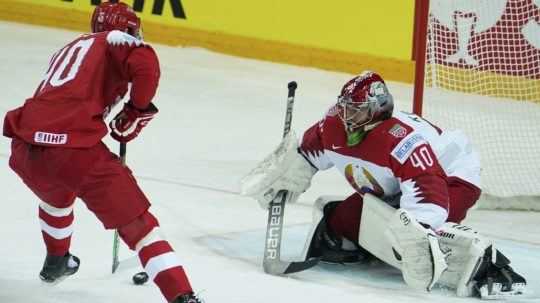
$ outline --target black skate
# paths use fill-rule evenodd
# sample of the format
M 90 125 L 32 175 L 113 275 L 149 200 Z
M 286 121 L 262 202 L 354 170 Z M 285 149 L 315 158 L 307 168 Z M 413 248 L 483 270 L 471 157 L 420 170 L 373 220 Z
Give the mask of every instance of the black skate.
M 188 293 L 190 294 L 185 294 L 178 297 L 172 302 L 170 303 L 204 303 L 197 296 L 192 293 Z
M 473 279 L 475 283 L 474 288 L 478 296 L 479 296 L 483 299 L 500 299 L 517 295 L 521 295 L 525 292 L 526 284 L 525 278 L 517 273 L 509 266 L 510 262 L 508 258 L 498 251 L 489 246 L 480 262 L 479 268 Z M 496 258 L 493 260 L 492 256 L 494 250 L 496 253 Z
M 326 221 L 329 215 L 341 201 L 335 201 L 325 204 L 323 211 L 324 215 L 317 227 L 311 241 L 307 254 L 307 259 L 315 257 L 319 258 L 322 262 L 338 264 L 355 263 L 360 263 L 367 262 L 372 255 L 357 244 L 350 241 L 339 238 L 328 228 Z
M 47 255 L 42 269 L 39 275 L 40 279 L 45 282 L 53 284 L 57 283 L 61 281 L 68 276 L 75 274 L 78 270 L 80 265 L 80 260 L 77 256 L 72 255 L 68 252 L 63 256 L 59 256 Z

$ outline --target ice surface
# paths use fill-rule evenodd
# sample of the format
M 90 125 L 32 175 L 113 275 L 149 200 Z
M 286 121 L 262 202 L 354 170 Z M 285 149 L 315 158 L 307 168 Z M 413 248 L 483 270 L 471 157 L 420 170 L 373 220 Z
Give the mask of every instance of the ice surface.
M 431 294 L 412 291 L 405 286 L 399 273 L 390 267 L 377 264 L 349 267 L 324 265 L 286 277 L 264 275 L 261 264 L 267 215 L 256 202 L 238 195 L 240 178 L 277 146 L 281 140 L 288 80 L 298 82 L 292 129 L 300 133 L 318 119 L 335 100 L 341 86 L 351 75 L 230 57 L 200 49 L 156 46 L 163 72 L 159 93 L 154 101 L 161 111 L 136 141 L 128 145 L 127 161 L 153 204 L 152 210 L 160 220 L 162 228 L 183 262 L 195 288 L 208 303 L 363 302 L 377 303 L 472 302 L 477 300 L 454 298 L 450 292 L 438 289 Z M 8 167 L 9 141 L 4 138 L 0 140 L 1 189 L 0 303 L 72 303 L 123 302 L 138 303 L 161 302 L 161 295 L 151 283 L 141 286 L 131 285 L 131 275 L 141 270 L 132 254 L 122 244 L 121 265 L 117 274 L 111 275 L 112 232 L 106 231 L 80 200 L 76 205 L 72 252 L 80 257 L 82 262 L 80 272 L 55 287 L 43 286 L 37 277 L 45 255 L 37 215 L 38 201 Z M 4 22 L 0 22 L 0 34 L 3 42 L 0 51 L 0 109 L 2 114 L 22 103 L 34 90 L 42 78 L 51 54 L 78 33 Z M 495 238 L 496 243 L 514 262 L 514 267 L 529 278 L 530 294 L 519 302 L 540 302 L 540 213 L 473 211 L 467 222 L 482 232 Z M 316 176 L 310 190 L 301 197 L 299 203 L 286 208 L 284 256 L 292 258 L 300 253 L 311 219 L 311 205 L 320 194 L 348 195 L 351 190 L 337 172 L 331 170 Z M 389 83 L 399 108 L 409 109 L 412 89 L 409 85 Z M 108 138 L 107 145 L 116 152 L 118 145 Z

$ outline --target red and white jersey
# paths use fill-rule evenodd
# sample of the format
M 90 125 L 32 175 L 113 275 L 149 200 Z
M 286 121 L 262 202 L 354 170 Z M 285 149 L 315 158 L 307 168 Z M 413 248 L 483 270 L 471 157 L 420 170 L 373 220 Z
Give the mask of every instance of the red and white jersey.
M 31 144 L 50 146 L 77 147 L 90 147 L 99 142 L 108 132 L 104 119 L 114 105 L 120 101 L 128 91 L 128 83 L 131 83 L 130 100 L 137 107 L 143 109 L 147 107 L 156 93 L 160 75 L 159 62 L 153 49 L 142 41 L 120 31 L 112 31 L 82 35 L 68 44 L 53 55 L 44 78 L 31 98 L 27 99 L 24 105 L 7 113 L 4 123 L 4 136 L 16 137 Z
M 451 176 L 459 178 L 480 187 L 480 162 L 478 156 L 465 136 L 459 131 L 444 131 L 416 115 L 396 111 L 391 118 L 380 123 L 371 130 L 358 145 L 347 146 L 347 137 L 343 123 L 338 116 L 335 108 L 331 108 L 323 119 L 308 129 L 304 134 L 300 144 L 300 152 L 319 170 L 324 170 L 334 166 L 340 171 L 355 190 L 361 194 L 369 192 L 383 199 L 393 197 L 400 194 L 400 207 L 412 213 L 418 221 L 428 224 L 434 228 L 439 228 L 446 220 L 448 216 L 449 202 L 447 178 Z

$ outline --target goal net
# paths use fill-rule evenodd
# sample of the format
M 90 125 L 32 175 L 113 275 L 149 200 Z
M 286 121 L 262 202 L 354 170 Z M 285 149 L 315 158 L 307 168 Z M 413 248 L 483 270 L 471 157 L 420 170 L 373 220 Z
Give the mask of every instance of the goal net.
M 422 116 L 437 123 L 444 128 L 461 129 L 470 137 L 480 153 L 482 164 L 482 189 L 486 195 L 507 198 L 512 196 L 510 203 L 522 199 L 535 201 L 540 195 L 540 0 L 430 0 L 427 21 L 426 55 L 423 82 L 424 88 L 421 100 Z M 539 209 L 540 203 L 533 203 L 532 208 Z

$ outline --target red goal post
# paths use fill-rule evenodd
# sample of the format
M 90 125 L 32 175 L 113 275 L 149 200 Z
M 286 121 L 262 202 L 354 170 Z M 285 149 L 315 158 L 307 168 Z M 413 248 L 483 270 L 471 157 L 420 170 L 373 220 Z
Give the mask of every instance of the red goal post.
M 470 137 L 480 153 L 482 162 L 482 176 L 484 199 L 498 200 L 496 207 L 534 209 L 540 211 L 540 0 L 416 0 L 413 58 L 416 62 L 413 111 L 447 128 L 460 128 Z

